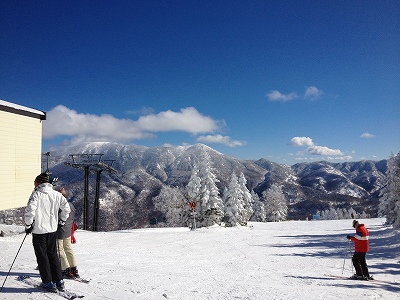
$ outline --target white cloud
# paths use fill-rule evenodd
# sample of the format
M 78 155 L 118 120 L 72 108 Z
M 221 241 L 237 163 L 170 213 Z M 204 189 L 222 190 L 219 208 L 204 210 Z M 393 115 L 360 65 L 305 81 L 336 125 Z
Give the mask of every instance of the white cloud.
M 306 154 L 315 155 L 332 155 L 334 156 L 343 155 L 342 151 L 338 149 L 331 149 L 325 146 L 318 146 L 314 144 L 313 140 L 309 137 L 293 137 L 291 140 L 290 145 L 298 147 L 303 146 L 304 146 L 308 147 L 306 151 L 305 152 Z
M 245 142 L 236 140 L 230 140 L 232 139 L 228 136 L 223 136 L 219 134 L 215 135 L 213 135 L 201 136 L 197 138 L 198 143 L 199 142 L 206 143 L 217 143 L 222 144 L 227 146 L 232 147 L 242 146 L 246 144 Z
M 266 94 L 266 97 L 271 101 L 283 102 L 290 101 L 294 99 L 299 98 L 297 92 L 292 92 L 288 94 L 283 94 L 277 90 L 271 90 L 270 92 Z M 306 88 L 304 95 L 304 99 L 313 99 L 311 100 L 317 99 L 323 95 L 323 91 L 315 86 L 308 86 L 304 87 Z
M 337 149 L 331 149 L 325 146 L 314 146 L 316 145 L 312 146 L 307 149 L 307 153 L 314 155 L 343 155 L 342 151 Z
M 306 92 L 305 90 L 304 98 L 316 99 L 320 97 L 323 93 L 323 91 L 314 86 L 310 86 L 306 87 Z
M 344 161 L 348 161 L 352 159 L 353 157 L 349 155 L 348 156 L 344 156 L 332 157 L 328 156 L 326 159 L 326 160 L 331 161 L 339 161 L 337 160 Z
M 298 96 L 296 92 L 293 92 L 289 94 L 283 94 L 276 90 L 272 90 L 267 94 L 266 95 L 270 101 L 278 101 L 283 102 L 290 101 L 294 99 L 298 98 Z
M 80 137 L 84 139 L 85 135 L 88 139 L 92 138 L 100 140 L 110 136 L 111 140 L 120 141 L 144 138 L 148 137 L 149 133 L 141 131 L 134 121 L 127 119 L 118 119 L 110 115 L 103 115 L 99 116 L 91 114 L 81 114 L 62 105 L 58 105 L 47 113 L 46 121 L 43 124 L 43 138 L 51 138 L 64 135 L 67 136 Z
M 58 105 L 47 113 L 47 117 L 43 127 L 43 137 L 48 139 L 58 136 L 70 136 L 77 140 L 86 141 L 110 141 L 121 142 L 154 137 L 153 133 L 171 131 L 181 131 L 193 134 L 204 133 L 212 133 L 219 129 L 218 122 L 210 117 L 202 115 L 194 107 L 183 108 L 178 112 L 174 112 L 169 110 L 156 114 L 152 114 L 140 117 L 137 121 L 129 119 L 118 119 L 110 115 L 98 115 L 78 113 L 62 105 Z
M 189 132 L 193 134 L 209 132 L 213 132 L 218 129 L 218 125 L 216 121 L 209 117 L 203 115 L 199 113 L 196 109 L 192 107 L 180 109 L 180 112 L 174 112 L 170 110 L 158 113 L 140 117 L 137 122 L 138 126 L 142 130 L 154 132 L 179 131 Z
M 128 115 L 147 115 L 152 114 L 154 113 L 154 109 L 150 107 L 142 107 L 141 109 L 137 110 L 129 110 L 125 112 Z
M 290 144 L 293 146 L 310 146 L 314 145 L 314 144 L 311 138 L 307 137 L 294 137 L 293 139 L 292 137 Z
M 371 134 L 367 132 L 366 132 L 362 134 L 361 134 L 360 138 L 367 138 L 365 139 L 375 138 L 375 135 Z

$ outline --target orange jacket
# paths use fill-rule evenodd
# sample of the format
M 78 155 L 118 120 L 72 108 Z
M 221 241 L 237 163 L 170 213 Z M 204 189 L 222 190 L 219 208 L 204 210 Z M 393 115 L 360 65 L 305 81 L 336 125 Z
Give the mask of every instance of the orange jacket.
M 355 236 L 351 236 L 350 238 L 354 243 L 355 248 L 355 252 L 368 252 L 369 250 L 369 233 L 367 229 L 364 225 L 365 224 L 361 224 L 356 228 L 356 232 Z

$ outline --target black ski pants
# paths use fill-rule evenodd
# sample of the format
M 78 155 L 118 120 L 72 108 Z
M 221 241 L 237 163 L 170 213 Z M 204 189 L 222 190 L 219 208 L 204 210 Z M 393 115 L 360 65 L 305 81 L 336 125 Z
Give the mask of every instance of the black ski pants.
M 354 252 L 352 259 L 353 264 L 356 272 L 356 275 L 361 276 L 369 276 L 369 273 L 366 261 L 366 253 L 364 252 Z
M 57 231 L 52 233 L 40 234 L 32 234 L 33 238 L 32 237 L 33 244 L 41 279 L 43 283 L 47 283 L 51 281 L 55 283 L 63 279 L 62 277 L 60 261 L 57 252 Z

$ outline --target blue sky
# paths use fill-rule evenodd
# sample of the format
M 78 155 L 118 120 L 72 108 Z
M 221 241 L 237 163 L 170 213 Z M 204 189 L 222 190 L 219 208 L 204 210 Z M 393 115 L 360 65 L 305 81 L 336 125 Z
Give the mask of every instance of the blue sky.
M 400 152 L 400 6 L 398 1 L 217 1 L 173 1 L 0 1 L 0 99 L 47 112 L 43 128 L 43 152 L 60 143 L 78 143 L 86 141 L 107 141 L 148 146 L 177 145 L 203 143 L 223 153 L 242 159 L 266 158 L 279 163 L 292 164 L 304 161 L 356 161 L 365 159 L 380 160 Z

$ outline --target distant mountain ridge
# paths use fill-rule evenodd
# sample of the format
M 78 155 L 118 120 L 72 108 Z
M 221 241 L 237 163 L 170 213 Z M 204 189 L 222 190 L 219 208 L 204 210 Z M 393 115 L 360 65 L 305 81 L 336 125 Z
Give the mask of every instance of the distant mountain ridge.
M 353 207 L 357 212 L 364 211 L 372 216 L 377 216 L 378 191 L 385 185 L 388 160 L 335 163 L 327 162 L 299 163 L 291 166 L 275 163 L 265 159 L 253 160 L 241 160 L 234 157 L 225 155 L 203 144 L 181 146 L 149 147 L 102 142 L 98 142 L 53 149 L 49 158 L 49 167 L 54 176 L 59 178 L 57 186 L 63 185 L 67 187 L 70 196 L 75 202 L 79 214 L 83 197 L 83 172 L 64 164 L 71 161 L 70 154 L 103 154 L 103 159 L 115 160 L 113 167 L 119 172 L 115 175 L 103 172 L 100 193 L 101 206 L 100 217 L 101 222 L 100 227 L 104 230 L 142 227 L 148 225 L 150 219 L 157 214 L 151 199 L 157 195 L 164 185 L 185 187 L 189 180 L 192 169 L 202 151 L 206 151 L 210 156 L 216 176 L 219 181 L 217 185 L 221 194 L 234 171 L 238 176 L 242 171 L 247 180 L 247 187 L 260 195 L 273 184 L 279 184 L 289 204 L 289 219 L 304 218 L 324 209 Z M 93 203 L 95 184 L 95 176 L 90 174 L 90 199 Z

